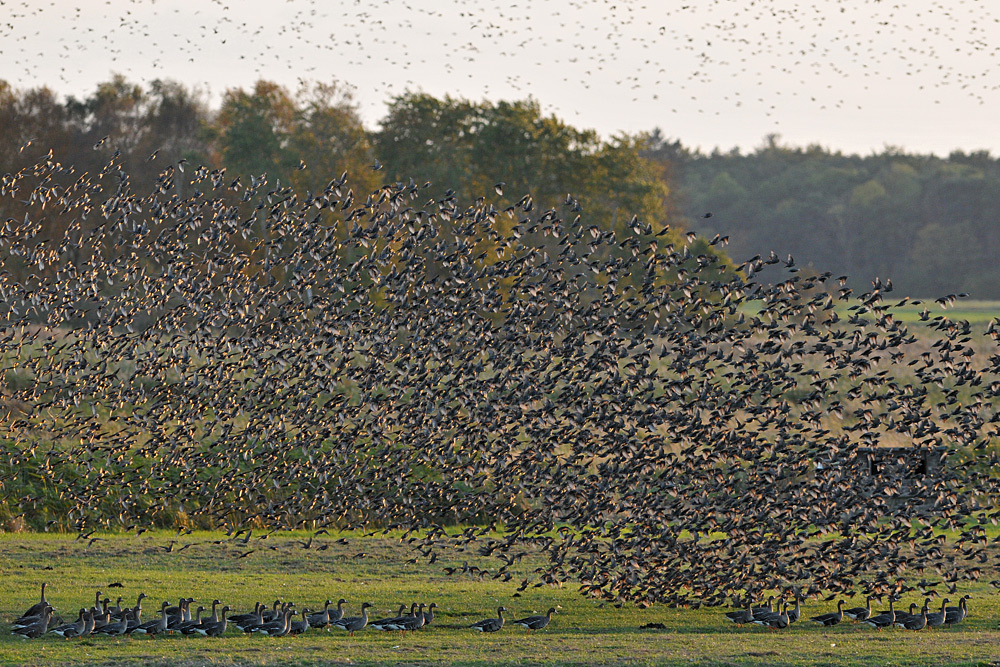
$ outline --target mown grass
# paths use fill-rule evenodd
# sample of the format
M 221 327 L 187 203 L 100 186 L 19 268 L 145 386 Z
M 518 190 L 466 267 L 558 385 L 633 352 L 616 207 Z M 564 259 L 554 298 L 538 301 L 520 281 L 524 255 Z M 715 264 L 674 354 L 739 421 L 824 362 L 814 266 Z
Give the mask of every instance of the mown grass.
M 914 633 L 899 630 L 880 632 L 847 623 L 826 630 L 804 622 L 777 634 L 758 627 L 739 629 L 724 621 L 723 609 L 619 608 L 579 597 L 574 586 L 530 588 L 515 598 L 517 582 L 539 563 L 533 553 L 520 564 L 512 582 L 503 583 L 461 575 L 446 576 L 442 568 L 466 560 L 486 568 L 491 564 L 454 551 L 434 564 L 408 562 L 416 553 L 396 537 L 349 536 L 346 546 L 335 541 L 339 536 L 318 536 L 308 550 L 302 546 L 308 535 L 273 535 L 262 541 L 256 534 L 245 547 L 213 532 L 177 537 L 167 533 L 109 537 L 90 545 L 66 535 L 8 534 L 0 537 L 0 665 L 245 665 L 398 664 L 860 665 L 984 665 L 1000 663 L 1000 600 L 986 582 L 959 591 L 972 594 L 970 618 L 959 627 Z M 280 639 L 241 635 L 236 629 L 220 640 L 184 637 L 63 640 L 51 637 L 26 642 L 10 634 L 9 621 L 37 600 L 41 582 L 49 582 L 48 598 L 66 618 L 93 602 L 96 589 L 131 604 L 141 590 L 151 597 L 144 604 L 148 617 L 161 600 L 189 595 L 204 603 L 216 597 L 243 612 L 256 601 L 293 600 L 300 606 L 319 607 L 326 598 L 346 597 L 351 614 L 369 600 L 380 615 L 412 600 L 437 602 L 440 607 L 434 626 L 406 636 L 368 630 L 349 638 L 344 632 L 312 631 L 300 637 Z M 482 635 L 466 628 L 469 623 L 492 614 L 502 604 L 516 615 L 539 613 L 554 605 L 560 609 L 549 628 L 532 635 L 513 625 L 494 635 Z M 806 601 L 802 616 L 833 610 L 835 601 Z M 663 622 L 666 630 L 639 630 L 647 622 Z M 904 599 L 904 605 L 919 598 L 913 593 Z M 176 539 L 173 553 L 162 549 Z M 118 581 L 122 588 L 107 588 Z

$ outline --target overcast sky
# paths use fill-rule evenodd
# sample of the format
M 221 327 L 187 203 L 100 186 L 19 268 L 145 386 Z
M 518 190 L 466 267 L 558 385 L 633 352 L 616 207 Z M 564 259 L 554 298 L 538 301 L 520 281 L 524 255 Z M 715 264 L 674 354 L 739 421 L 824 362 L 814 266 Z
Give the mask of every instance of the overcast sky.
M 0 0 L 0 78 L 20 88 L 47 85 L 58 93 L 85 96 L 115 72 L 141 83 L 164 77 L 202 88 L 216 101 L 227 87 L 248 87 L 261 77 L 295 88 L 299 80 L 339 81 L 352 85 L 366 123 L 375 127 L 389 99 L 408 90 L 489 100 L 536 98 L 545 109 L 580 127 L 595 128 L 604 135 L 659 128 L 690 147 L 753 149 L 769 133 L 779 133 L 788 145 L 818 144 L 834 149 L 865 154 L 891 146 L 946 155 L 954 149 L 1000 151 L 1000 1 L 865 0 L 788 1 L 622 0 L 177 0 L 170 2 L 147 0 Z

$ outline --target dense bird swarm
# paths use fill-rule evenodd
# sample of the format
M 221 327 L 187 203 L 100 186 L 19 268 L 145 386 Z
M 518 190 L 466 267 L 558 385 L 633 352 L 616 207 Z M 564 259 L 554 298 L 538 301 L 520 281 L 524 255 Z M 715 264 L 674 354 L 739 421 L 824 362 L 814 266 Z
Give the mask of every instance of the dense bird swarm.
M 587 224 L 584 201 L 538 211 L 529 195 L 506 210 L 413 183 L 391 183 L 370 194 L 352 193 L 345 174 L 316 193 L 297 192 L 264 178 L 238 179 L 183 163 L 168 166 L 151 189 L 138 191 L 113 157 L 101 174 L 76 174 L 49 154 L 0 184 L 5 210 L 17 211 L 0 229 L 0 357 L 5 375 L 1 501 L 29 519 L 80 530 L 145 527 L 173 522 L 236 528 L 404 528 L 424 558 L 455 547 L 489 560 L 462 569 L 517 582 L 509 570 L 526 549 L 545 549 L 549 562 L 519 588 L 572 581 L 584 594 L 615 601 L 717 604 L 770 588 L 802 596 L 833 592 L 900 593 L 905 575 L 953 588 L 988 565 L 983 525 L 997 520 L 994 438 L 1000 354 L 976 352 L 969 325 L 926 316 L 938 338 L 923 347 L 882 301 L 887 283 L 855 297 L 834 278 L 797 272 L 792 258 L 758 257 L 732 269 L 708 242 L 635 219 L 618 235 Z M 56 213 L 76 217 L 61 237 L 42 238 L 40 221 Z M 867 449 L 886 443 L 908 447 L 874 459 Z M 956 528 L 952 538 L 940 538 L 935 529 Z M 450 522 L 475 528 L 444 532 Z

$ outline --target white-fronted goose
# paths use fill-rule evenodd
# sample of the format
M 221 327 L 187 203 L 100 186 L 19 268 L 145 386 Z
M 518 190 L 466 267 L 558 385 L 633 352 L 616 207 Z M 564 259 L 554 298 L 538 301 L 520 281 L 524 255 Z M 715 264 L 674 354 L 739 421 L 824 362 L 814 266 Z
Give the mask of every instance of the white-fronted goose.
M 41 592 L 40 601 L 34 604 L 30 607 L 20 616 L 19 621 L 21 618 L 40 617 L 43 615 L 45 610 L 49 605 L 45 596 L 45 590 L 48 582 L 43 582 L 41 586 Z
M 748 600 L 745 609 L 738 610 L 725 613 L 725 617 L 730 621 L 740 626 L 742 626 L 753 621 L 754 615 L 751 607 L 752 605 L 752 601 Z
M 311 627 L 308 616 L 308 614 L 312 611 L 304 607 L 301 613 L 302 617 L 300 621 L 291 621 L 289 630 L 289 634 L 294 635 L 298 635 L 303 633 Z
M 190 621 L 178 624 L 174 629 L 180 633 L 190 635 L 195 633 L 194 628 L 199 627 L 203 624 L 202 615 L 206 608 L 202 606 L 198 606 L 196 610 L 196 618 Z
M 928 616 L 927 611 L 928 609 L 926 601 L 920 615 L 912 615 L 902 621 L 898 621 L 895 623 L 896 627 L 914 631 L 918 631 L 924 629 L 927 625 Z
M 545 628 L 549 623 L 551 619 L 551 614 L 556 613 L 556 609 L 552 606 L 545 615 L 537 615 L 526 617 L 522 619 L 511 621 L 514 623 L 522 626 L 528 629 L 529 632 L 533 630 L 539 630 Z
M 963 621 L 967 615 L 967 600 L 971 597 L 967 595 L 959 599 L 959 608 L 947 608 L 944 624 L 948 626 L 957 624 Z
M 368 625 L 377 630 L 388 631 L 397 629 L 397 625 L 405 618 L 404 612 L 407 605 L 401 604 L 396 614 L 392 616 L 387 617 L 370 621 Z M 410 614 L 414 613 L 417 607 L 417 603 L 413 602 Z
M 844 600 L 842 599 L 838 601 L 837 612 L 828 613 L 815 616 L 810 618 L 810 620 L 824 626 L 833 626 L 839 624 L 842 620 L 844 615 L 843 608 Z
M 332 603 L 329 599 L 325 601 L 323 610 L 312 614 L 308 618 L 311 628 L 323 628 L 330 624 L 330 612 L 329 608 Z
M 362 615 L 358 617 L 350 617 L 342 618 L 332 625 L 348 631 L 349 635 L 353 636 L 354 632 L 362 629 L 368 624 L 368 616 L 367 611 L 373 604 L 366 602 L 362 604 L 361 611 Z
M 102 634 L 110 636 L 119 636 L 124 635 L 128 627 L 128 622 L 132 612 L 129 610 L 124 617 L 118 620 L 112 620 L 94 631 L 94 634 Z
M 797 595 L 794 599 L 794 605 L 793 609 L 788 610 L 787 613 L 789 624 L 795 623 L 801 618 L 800 600 Z
M 330 624 L 333 624 L 343 619 L 344 613 L 344 606 L 347 602 L 345 598 L 340 598 L 337 603 L 337 609 L 334 611 L 330 611 L 329 620 Z
M 879 630 L 886 627 L 891 627 L 895 622 L 896 614 L 894 608 L 894 598 L 890 597 L 889 606 L 889 610 L 874 616 L 870 617 L 863 622 Z
M 429 625 L 433 622 L 434 618 L 434 611 L 438 606 L 433 602 L 427 607 L 427 611 L 424 612 L 424 625 L 425 627 Z
M 872 615 L 871 602 L 874 596 L 866 596 L 866 606 L 853 608 L 844 611 L 844 615 L 855 621 L 863 621 L 867 619 Z
M 425 604 L 420 602 L 419 608 L 408 616 L 402 617 L 396 627 L 396 629 L 400 630 L 404 633 L 408 631 L 415 631 L 423 627 L 425 622 L 425 619 L 423 611 Z
M 168 600 L 161 603 L 160 618 L 153 620 L 141 624 L 131 631 L 131 634 L 146 635 L 154 635 L 164 633 L 168 631 L 168 616 L 166 611 L 169 604 Z
M 79 611 L 77 622 L 63 624 L 56 627 L 51 627 L 47 632 L 65 638 L 71 638 L 76 637 L 83 633 L 86 623 L 85 614 L 89 611 L 81 607 Z
M 11 633 L 25 639 L 33 639 L 41 636 L 46 633 L 52 613 L 52 608 L 49 604 L 37 621 L 27 626 L 14 628 Z
M 252 633 L 265 634 L 271 637 L 282 637 L 288 634 L 291 626 L 291 617 L 294 611 L 290 608 L 286 608 L 284 611 L 280 620 L 265 624 L 252 629 Z
M 501 630 L 504 625 L 503 613 L 507 610 L 502 606 L 500 606 L 497 611 L 497 618 L 488 618 L 472 624 L 469 627 L 475 630 L 486 633 L 491 632 L 495 632 Z
M 228 625 L 226 615 L 230 609 L 228 605 L 222 607 L 220 612 L 221 618 L 216 622 L 205 622 L 200 626 L 193 628 L 192 633 L 210 637 L 217 637 L 222 635 L 226 632 Z
M 762 625 L 772 630 L 778 630 L 786 628 L 789 624 L 787 613 L 787 603 L 784 603 L 781 613 L 765 615 L 760 615 L 753 620 L 754 624 Z
M 927 623 L 928 627 L 939 627 L 943 625 L 946 617 L 946 610 L 945 605 L 951 600 L 948 598 L 944 598 L 941 605 L 941 609 L 939 612 L 929 613 L 927 616 Z

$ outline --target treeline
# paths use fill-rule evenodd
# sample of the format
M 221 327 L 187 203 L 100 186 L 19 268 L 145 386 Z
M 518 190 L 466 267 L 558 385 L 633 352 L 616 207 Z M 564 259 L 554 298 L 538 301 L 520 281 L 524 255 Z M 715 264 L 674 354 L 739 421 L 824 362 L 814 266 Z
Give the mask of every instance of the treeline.
M 656 132 L 650 134 L 648 156 L 674 166 L 678 193 L 696 231 L 730 236 L 729 255 L 739 260 L 776 250 L 784 260 L 790 253 L 798 265 L 850 276 L 858 287 L 876 278 L 890 279 L 899 293 L 926 297 L 965 292 L 978 299 L 1000 299 L 1000 171 L 1000 161 L 987 152 L 953 153 L 947 158 L 911 154 L 892 148 L 868 156 L 848 155 L 814 146 L 804 148 L 783 146 L 776 135 L 767 137 L 762 145 L 751 153 L 715 151 L 709 154 L 690 150 Z
M 216 109 L 196 90 L 172 81 L 155 81 L 144 87 L 117 75 L 84 99 L 63 99 L 46 87 L 18 91 L 0 80 L 0 173 L 13 173 L 51 150 L 55 159 L 74 168 L 59 185 L 67 188 L 84 173 L 107 177 L 109 159 L 116 162 L 134 190 L 143 191 L 163 180 L 164 170 L 175 168 L 167 182 L 180 198 L 191 195 L 195 164 L 217 170 L 218 182 L 250 184 L 265 175 L 271 185 L 291 186 L 304 194 L 321 192 L 347 171 L 346 200 L 362 202 L 383 184 L 416 179 L 421 187 L 429 181 L 428 198 L 450 197 L 471 203 L 478 197 L 489 197 L 499 211 L 509 210 L 531 192 L 536 213 L 575 200 L 582 218 L 606 232 L 640 223 L 661 232 L 674 214 L 667 165 L 640 156 L 641 139 L 623 135 L 605 141 L 592 131 L 580 130 L 542 112 L 536 101 L 481 103 L 409 92 L 394 99 L 376 129 L 365 128 L 349 90 L 335 84 L 307 84 L 295 92 L 268 81 L 258 81 L 252 89 L 228 89 Z M 61 233 L 72 221 L 60 220 L 58 212 L 48 211 L 49 236 Z M 665 240 L 679 240 L 674 229 Z M 11 215 L 0 207 L 0 220 Z

